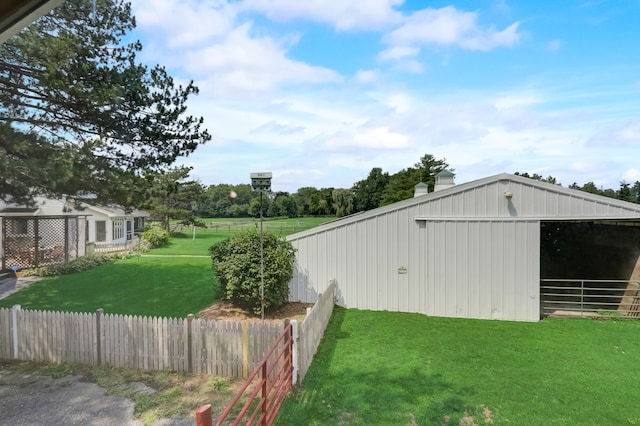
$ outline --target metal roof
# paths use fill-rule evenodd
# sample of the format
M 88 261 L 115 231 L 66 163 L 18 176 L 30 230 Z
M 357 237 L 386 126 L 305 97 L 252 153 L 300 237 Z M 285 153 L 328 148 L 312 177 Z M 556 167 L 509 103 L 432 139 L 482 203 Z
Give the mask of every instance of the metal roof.
M 524 220 L 560 220 L 611 219 L 640 219 L 640 204 L 632 203 L 560 186 L 520 176 L 503 173 L 454 186 L 439 191 L 426 194 L 419 197 L 408 199 L 389 205 L 341 218 L 288 237 L 290 239 L 317 233 L 392 212 L 400 209 L 434 202 L 441 199 L 457 197 L 466 192 L 485 186 L 502 182 L 506 185 L 513 183 L 542 191 L 548 194 L 554 194 L 567 197 L 573 200 L 581 200 L 607 207 L 621 209 L 629 214 L 607 214 L 599 215 L 569 214 L 559 215 L 553 218 L 546 215 L 535 215 L 504 217 L 483 216 L 482 220 L 490 219 L 515 221 Z M 413 220 L 459 220 L 463 218 L 472 219 L 477 216 L 461 214 L 462 215 L 416 215 Z

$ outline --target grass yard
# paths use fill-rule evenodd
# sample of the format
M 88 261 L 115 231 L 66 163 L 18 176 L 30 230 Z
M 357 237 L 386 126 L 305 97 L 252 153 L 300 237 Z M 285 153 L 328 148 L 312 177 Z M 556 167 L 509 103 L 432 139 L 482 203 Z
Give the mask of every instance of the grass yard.
M 219 286 L 213 277 L 212 264 L 208 251 L 210 246 L 248 228 L 241 225 L 236 226 L 224 218 L 229 224 L 228 229 L 218 228 L 197 229 L 193 240 L 191 230 L 186 229 L 176 237 L 172 237 L 167 245 L 139 256 L 106 264 L 94 269 L 68 275 L 44 279 L 0 301 L 0 307 L 10 307 L 18 303 L 25 309 L 77 312 L 92 312 L 101 307 L 107 313 L 182 318 L 191 313 L 195 314 L 219 299 Z M 297 218 L 264 222 L 273 224 L 271 231 L 280 235 L 311 228 L 332 218 Z
M 280 425 L 468 425 L 479 424 L 546 425 L 640 425 L 640 406 L 637 392 L 640 381 L 640 321 L 613 321 L 548 319 L 539 323 L 526 323 L 439 318 L 413 314 L 336 309 L 302 388 L 298 387 L 285 401 L 276 422 Z
M 209 256 L 208 250 L 210 246 L 234 235 L 238 232 L 203 229 L 196 229 L 196 239 L 192 238 L 191 231 L 187 231 L 174 233 L 174 235 L 165 246 L 150 251 L 144 255 L 165 256 L 183 256 L 187 255 L 194 256 Z M 209 257 L 209 267 L 211 267 L 211 260 Z
M 118 260 L 87 271 L 42 280 L 0 301 L 0 307 L 10 307 L 18 303 L 25 309 L 77 312 L 92 312 L 102 307 L 106 313 L 183 318 L 190 313 L 196 313 L 218 299 L 218 288 L 213 279 L 210 258 L 176 257 L 140 257 L 136 256 L 125 260 Z

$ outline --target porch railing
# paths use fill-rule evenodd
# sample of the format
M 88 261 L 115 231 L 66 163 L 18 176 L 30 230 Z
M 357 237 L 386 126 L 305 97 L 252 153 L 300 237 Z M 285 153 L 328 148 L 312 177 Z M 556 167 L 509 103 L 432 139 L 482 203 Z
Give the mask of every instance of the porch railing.
M 580 279 L 541 279 L 541 310 L 543 316 L 576 316 L 599 317 L 619 317 L 640 319 L 640 282 L 633 280 L 602 280 Z
M 110 253 L 127 251 L 131 251 L 137 249 L 140 243 L 139 237 L 135 236 L 133 238 L 124 242 L 116 243 L 86 243 L 86 251 L 88 255 L 96 253 Z

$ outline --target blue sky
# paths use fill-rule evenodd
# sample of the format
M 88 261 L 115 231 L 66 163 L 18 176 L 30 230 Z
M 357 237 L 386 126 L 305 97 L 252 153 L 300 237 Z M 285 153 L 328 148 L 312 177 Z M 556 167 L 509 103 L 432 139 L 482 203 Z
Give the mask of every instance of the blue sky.
M 143 42 L 142 61 L 162 64 L 180 81 L 194 80 L 201 93 L 190 101 L 190 113 L 203 116 L 213 140 L 180 163 L 195 167 L 191 175 L 206 185 L 249 183 L 250 172 L 273 172 L 273 190 L 294 192 L 302 186 L 349 188 L 376 166 L 392 174 L 415 163 L 426 153 L 445 159 L 455 171 L 457 184 L 500 173 L 526 172 L 555 176 L 564 186 L 591 181 L 605 188 L 618 188 L 620 181 L 633 182 L 640 179 L 640 0 L 598 1 L 476 1 L 440 2 L 389 0 L 162 0 L 131 0 L 138 27 L 134 35 Z

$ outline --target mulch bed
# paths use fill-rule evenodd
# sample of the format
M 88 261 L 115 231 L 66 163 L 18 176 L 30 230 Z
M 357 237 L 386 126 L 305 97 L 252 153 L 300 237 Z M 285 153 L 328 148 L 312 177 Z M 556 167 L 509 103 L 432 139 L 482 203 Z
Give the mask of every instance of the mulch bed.
M 228 301 L 219 301 L 204 309 L 198 313 L 197 317 L 201 319 L 209 319 L 235 321 L 261 321 L 261 317 L 237 307 Z M 266 312 L 265 321 L 272 322 L 281 322 L 288 318 L 300 321 L 306 316 L 306 309 L 312 307 L 314 303 L 291 302 L 287 302 L 274 312 Z

